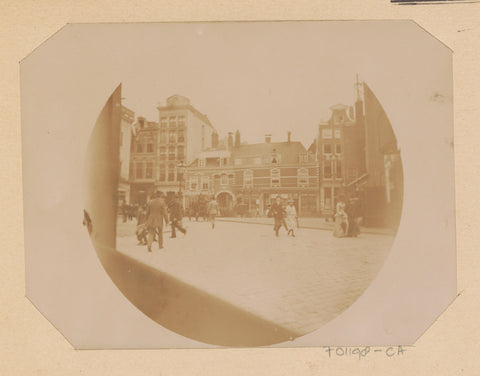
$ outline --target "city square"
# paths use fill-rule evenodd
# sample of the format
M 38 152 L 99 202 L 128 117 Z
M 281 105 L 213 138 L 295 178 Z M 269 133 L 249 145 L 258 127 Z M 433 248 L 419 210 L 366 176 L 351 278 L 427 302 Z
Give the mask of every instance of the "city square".
M 170 238 L 169 228 L 164 228 L 164 249 L 158 249 L 157 242 L 153 244 L 151 254 L 145 245 L 138 245 L 135 233 L 135 221 L 117 221 L 117 250 L 122 253 L 208 294 L 227 302 L 243 311 L 249 313 L 287 329 L 298 336 L 311 332 L 332 319 L 353 304 L 371 283 L 381 268 L 391 248 L 394 238 L 392 234 L 378 233 L 363 233 L 355 238 L 336 238 L 328 228 L 318 229 L 302 227 L 302 218 L 296 237 L 289 237 L 282 228 L 279 237 L 275 237 L 273 230 L 273 220 L 269 219 L 272 224 L 254 223 L 243 223 L 234 218 L 219 218 L 214 230 L 208 222 L 183 219 L 188 234 Z

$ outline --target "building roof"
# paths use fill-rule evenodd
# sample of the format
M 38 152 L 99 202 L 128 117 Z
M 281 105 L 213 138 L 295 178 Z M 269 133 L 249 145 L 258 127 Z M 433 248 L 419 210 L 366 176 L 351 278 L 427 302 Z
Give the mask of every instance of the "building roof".
M 197 158 L 229 158 L 231 154 L 228 150 L 212 150 L 210 151 L 206 151 L 199 153 Z
M 212 130 L 216 132 L 216 130 L 213 126 L 208 118 L 208 116 L 202 113 L 198 110 L 191 104 L 190 99 L 179 94 L 175 94 L 167 98 L 165 107 L 161 105 L 157 106 L 157 110 L 162 111 L 168 111 L 176 109 L 185 109 L 189 110 L 198 118 L 209 126 Z
M 252 144 L 242 144 L 238 147 L 232 149 L 232 158 L 243 158 L 268 155 L 274 152 L 281 154 L 281 164 L 298 163 L 298 155 L 306 152 L 305 148 L 299 141 L 293 141 L 287 142 L 276 142 Z

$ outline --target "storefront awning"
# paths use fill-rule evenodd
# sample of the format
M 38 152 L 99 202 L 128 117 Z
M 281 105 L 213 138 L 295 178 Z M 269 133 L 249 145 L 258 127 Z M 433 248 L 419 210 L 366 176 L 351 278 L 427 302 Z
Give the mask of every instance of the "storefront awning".
M 366 173 L 364 174 L 358 178 L 349 183 L 350 184 L 345 185 L 345 187 L 349 187 L 351 186 L 359 183 L 366 179 L 368 177 L 368 173 Z

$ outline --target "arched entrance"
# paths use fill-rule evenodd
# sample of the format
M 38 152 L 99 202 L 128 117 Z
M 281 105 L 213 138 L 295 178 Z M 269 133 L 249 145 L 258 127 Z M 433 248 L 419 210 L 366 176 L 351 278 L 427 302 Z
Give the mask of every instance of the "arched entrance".
M 221 216 L 233 216 L 234 194 L 228 191 L 221 191 L 216 194 L 216 200 L 218 204 Z

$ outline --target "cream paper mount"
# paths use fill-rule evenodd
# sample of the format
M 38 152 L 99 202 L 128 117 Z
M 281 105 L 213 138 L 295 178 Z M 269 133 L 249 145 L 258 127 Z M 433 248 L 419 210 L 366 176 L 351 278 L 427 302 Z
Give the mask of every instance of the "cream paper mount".
M 21 62 L 22 127 L 27 297 L 75 348 L 186 348 L 224 346 L 269 346 L 379 345 L 412 344 L 456 297 L 453 142 L 452 51 L 412 21 L 333 21 L 325 22 L 270 22 L 131 24 L 68 24 Z M 203 303 L 179 312 L 183 321 L 177 325 L 144 313 L 149 311 L 144 302 L 133 297 L 151 288 L 156 279 L 146 270 L 155 269 L 162 260 L 173 269 L 162 271 L 161 283 L 175 271 L 178 275 L 191 259 L 176 260 L 156 253 L 157 259 L 144 260 L 145 248 L 130 250 L 121 267 L 117 265 L 119 241 L 119 225 L 99 233 L 97 224 L 111 225 L 112 214 L 116 214 L 118 196 L 109 194 L 92 200 L 92 192 L 101 192 L 118 180 L 119 161 L 108 163 L 102 158 L 115 154 L 120 140 L 105 142 L 112 133 L 101 125 L 119 122 L 117 105 L 124 105 L 156 122 L 156 107 L 172 94 L 185 94 L 224 132 L 236 126 L 252 144 L 268 130 L 257 125 L 270 119 L 267 129 L 279 140 L 288 126 L 294 128 L 293 136 L 304 144 L 317 138 L 323 110 L 341 101 L 353 106 L 356 94 L 354 82 L 357 73 L 374 93 L 390 121 L 400 150 L 404 177 L 403 207 L 400 224 L 380 270 L 351 305 L 335 311 L 332 319 L 305 333 L 257 341 L 247 338 L 234 304 L 231 316 L 223 316 L 222 326 L 215 326 L 214 311 L 200 314 Z M 321 316 L 323 307 L 350 294 L 356 287 L 350 283 L 343 292 L 335 292 L 329 301 L 316 301 L 299 290 L 296 307 L 268 306 L 268 299 L 253 301 L 250 313 L 260 311 L 286 313 L 292 323 L 302 322 L 303 312 Z M 298 278 L 289 281 L 285 273 L 263 291 L 273 297 L 284 285 L 295 288 Z M 319 251 L 330 250 L 332 242 L 323 243 L 325 231 L 311 235 L 308 229 L 300 229 L 297 238 L 312 236 Z M 369 250 L 383 238 L 364 232 L 361 252 Z M 272 331 L 289 326 L 266 320 L 264 315 L 251 332 L 271 326 Z M 212 288 L 220 289 L 241 276 L 222 274 Z M 133 285 L 124 277 L 134 266 L 144 281 Z M 103 166 L 103 172 L 114 171 L 109 179 L 105 174 L 89 175 L 86 167 Z M 349 277 L 342 268 L 331 288 L 341 286 Z M 227 265 L 230 259 L 212 256 L 211 264 Z M 300 245 L 292 251 L 305 256 L 299 269 L 310 262 Z M 92 240 L 82 221 L 93 221 Z M 102 205 L 108 205 L 112 210 L 91 214 Z M 197 317 L 206 317 L 212 313 L 208 325 Z M 236 328 L 231 335 L 222 328 Z M 330 285 L 321 284 L 318 288 L 328 290 Z M 188 228 L 195 234 L 196 222 Z M 252 236 L 263 231 L 256 226 Z M 268 247 L 257 252 L 274 251 Z M 285 117 L 291 124 L 281 123 Z

